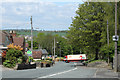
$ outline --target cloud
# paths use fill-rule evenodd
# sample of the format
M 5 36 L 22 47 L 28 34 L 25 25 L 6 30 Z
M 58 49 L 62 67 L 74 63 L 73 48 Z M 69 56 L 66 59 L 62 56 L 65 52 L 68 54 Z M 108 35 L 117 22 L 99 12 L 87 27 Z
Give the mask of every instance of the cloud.
M 86 0 L 3 0 L 0 2 L 41 2 L 39 1 L 48 2 L 78 2 L 82 3 L 84 3 L 82 2 Z
M 0 15 L 4 14 L 5 12 L 5 7 L 4 9 L 1 5 L 0 8 Z
M 9 27 L 7 26 L 11 26 L 10 28 L 14 27 L 15 26 L 22 26 L 18 28 L 28 28 L 28 25 L 21 25 L 27 22 L 30 22 L 30 16 L 33 16 L 33 25 L 36 27 L 40 27 L 40 29 L 48 30 L 49 29 L 53 30 L 68 29 L 68 28 L 72 21 L 71 17 L 75 16 L 75 11 L 78 7 L 79 3 L 67 2 L 63 3 L 65 2 L 58 2 L 60 3 L 52 2 L 45 2 L 40 1 L 39 3 L 34 3 L 30 2 L 26 3 L 22 2 L 18 3 L 20 2 L 14 2 L 8 3 L 10 2 L 2 3 L 2 7 L 5 11 L 2 15 L 3 20 L 2 22 L 4 27 L 9 28 Z M 16 24 L 17 24 L 17 25 L 13 25 Z M 10 21 L 12 22 L 9 22 Z
M 23 5 L 21 6 L 13 7 L 13 12 L 14 12 L 18 15 L 28 15 L 29 16 L 33 14 L 37 11 L 37 6 L 33 5 Z

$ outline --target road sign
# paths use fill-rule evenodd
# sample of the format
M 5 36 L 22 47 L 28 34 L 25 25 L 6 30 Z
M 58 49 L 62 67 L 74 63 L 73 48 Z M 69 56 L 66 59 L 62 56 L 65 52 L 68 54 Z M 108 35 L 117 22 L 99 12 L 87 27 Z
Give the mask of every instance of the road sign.
M 27 52 L 28 56 L 32 56 L 32 51 L 28 50 Z
M 118 41 L 119 40 L 119 36 L 118 35 L 114 35 L 113 37 L 113 41 Z

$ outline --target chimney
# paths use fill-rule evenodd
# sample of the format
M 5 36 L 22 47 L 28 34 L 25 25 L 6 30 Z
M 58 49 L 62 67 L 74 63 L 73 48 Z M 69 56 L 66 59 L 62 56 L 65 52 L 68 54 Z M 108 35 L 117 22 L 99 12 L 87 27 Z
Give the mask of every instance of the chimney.
M 10 33 L 12 37 L 16 37 L 16 32 L 14 31 L 10 31 Z

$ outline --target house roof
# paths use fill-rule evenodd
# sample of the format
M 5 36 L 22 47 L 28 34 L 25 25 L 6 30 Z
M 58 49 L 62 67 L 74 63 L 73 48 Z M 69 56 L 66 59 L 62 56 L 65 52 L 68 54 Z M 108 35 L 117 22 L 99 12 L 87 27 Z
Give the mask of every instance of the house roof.
M 49 53 L 45 50 L 47 49 L 42 49 L 42 54 L 47 54 Z
M 41 55 L 47 55 L 49 53 L 45 50 L 47 49 L 37 49 L 39 50 L 34 50 L 32 51 L 32 55 L 34 59 L 39 59 L 43 56 Z
M 1 31 L 0 29 L 0 36 L 3 36 L 1 37 L 0 38 L 0 45 L 6 46 L 10 44 L 11 42 L 12 44 L 12 39 L 10 34 L 4 31 Z
M 13 37 L 13 41 L 14 45 L 18 45 L 22 47 L 24 46 L 24 41 L 25 41 L 24 37 Z
M 33 50 L 32 53 L 33 58 L 36 59 L 41 59 L 42 55 L 42 51 L 38 50 Z

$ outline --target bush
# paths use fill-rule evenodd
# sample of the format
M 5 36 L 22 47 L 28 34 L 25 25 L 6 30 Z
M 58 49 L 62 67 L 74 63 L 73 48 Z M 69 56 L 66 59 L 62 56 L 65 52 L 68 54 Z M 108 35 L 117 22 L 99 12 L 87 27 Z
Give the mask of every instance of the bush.
M 34 62 L 33 57 L 29 56 L 30 57 L 28 57 L 30 61 L 31 59 L 31 62 Z
M 12 68 L 16 66 L 16 63 L 14 62 L 8 61 L 10 60 L 5 60 L 5 62 L 3 62 L 3 64 L 5 67 Z
M 27 55 L 23 55 L 22 58 L 22 63 L 26 63 L 28 58 L 28 56 Z
M 52 61 L 46 60 L 42 60 L 41 63 L 52 63 Z
M 16 63 L 22 63 L 23 52 L 19 50 L 12 48 L 8 49 L 8 50 L 6 54 L 6 59 L 4 63 L 3 64 L 5 67 L 12 68 L 16 66 Z
M 99 55 L 101 60 L 102 59 L 103 59 L 107 61 L 109 56 L 110 60 L 111 63 L 113 61 L 114 51 L 115 47 L 114 49 L 114 43 L 110 43 L 109 46 L 106 44 L 105 45 L 101 47 L 100 51 L 100 55 Z
M 38 61 L 34 61 L 37 62 L 41 62 L 43 60 L 36 60 Z
M 52 61 L 52 58 L 46 58 L 46 60 Z
M 22 63 L 22 59 L 20 58 L 18 58 L 17 61 L 18 64 L 21 64 Z
M 23 56 L 23 52 L 19 50 L 14 49 L 10 49 L 7 51 L 6 58 L 6 59 L 10 59 L 11 56 L 14 57 L 18 58 Z

